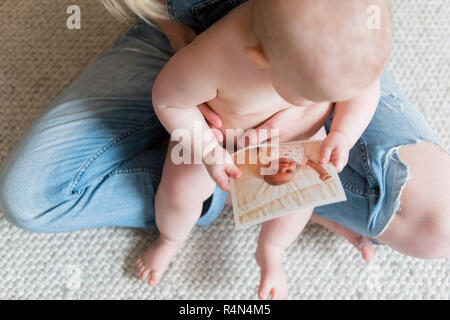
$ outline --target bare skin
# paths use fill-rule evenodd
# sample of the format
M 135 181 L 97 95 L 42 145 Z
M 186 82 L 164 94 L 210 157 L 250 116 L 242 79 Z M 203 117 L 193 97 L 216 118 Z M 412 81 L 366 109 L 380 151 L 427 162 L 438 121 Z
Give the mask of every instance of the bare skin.
M 321 98 L 314 102 L 292 92 L 292 83 L 281 77 L 273 77 L 271 66 L 252 34 L 251 1 L 244 4 L 196 38 L 192 43 L 175 54 L 162 70 L 154 84 L 152 97 L 155 111 L 165 128 L 172 134 L 179 129 L 183 129 L 195 136 L 195 123 L 200 123 L 204 130 L 210 132 L 209 128 L 197 106 L 207 103 L 221 118 L 223 130 L 236 128 L 243 129 L 254 128 L 279 112 L 294 109 L 301 113 L 301 122 L 296 124 L 303 129 L 297 134 L 307 139 L 321 129 L 334 105 L 334 118 L 331 131 L 324 141 L 321 156 L 321 163 L 332 162 L 340 172 L 346 163 L 349 150 L 369 122 L 375 110 L 379 96 L 379 78 L 356 94 L 355 88 L 348 88 L 347 94 L 341 90 L 338 95 L 348 97 L 352 93 L 355 97 L 336 104 Z M 137 263 L 141 278 L 151 284 L 157 284 L 177 250 L 181 247 L 198 218 L 203 201 L 211 195 L 215 182 L 224 190 L 229 191 L 231 178 L 238 178 L 240 174 L 231 157 L 215 139 L 204 140 L 201 150 L 191 149 L 191 139 L 182 139 L 181 144 L 196 157 L 203 160 L 204 165 L 176 166 L 167 157 L 161 182 L 156 195 L 155 204 L 156 222 L 161 235 L 157 242 L 148 248 Z M 284 228 L 277 228 L 285 222 L 299 217 L 294 214 L 280 221 L 274 220 L 264 224 L 258 245 L 257 256 L 261 269 L 261 280 L 260 297 L 265 298 L 265 287 L 273 293 L 272 298 L 285 298 L 287 285 L 280 268 L 281 260 L 277 250 L 284 250 L 302 230 L 311 213 L 304 220 L 285 224 L 295 226 L 291 232 L 284 232 Z M 206 160 L 218 153 L 223 157 L 223 161 L 211 163 Z M 196 181 L 196 188 L 192 188 L 192 181 Z
M 400 157 L 409 165 L 411 176 L 404 189 L 401 198 L 401 208 L 387 229 L 377 240 L 404 254 L 420 258 L 429 259 L 445 258 L 450 256 L 450 177 L 450 156 L 436 145 L 429 143 L 422 143 L 417 145 L 402 147 L 399 152 Z
M 239 49 L 242 44 L 236 43 L 236 37 L 248 31 L 248 26 L 241 24 L 247 20 L 237 16 L 231 20 L 217 24 L 195 39 L 193 43 L 179 51 L 168 63 L 155 84 L 153 97 L 156 112 L 169 131 L 177 126 L 171 121 L 180 119 L 180 126 L 195 122 L 187 115 L 181 116 L 185 110 L 204 119 L 196 106 L 207 103 L 221 118 L 222 132 L 229 128 L 251 128 L 261 123 L 272 115 L 281 110 L 292 109 L 292 105 L 283 100 L 271 86 L 267 72 L 252 65 L 245 54 Z M 214 183 L 210 175 L 218 176 L 210 171 L 209 176 L 203 165 L 195 165 L 204 169 L 191 170 L 189 166 L 176 166 L 170 161 L 170 148 L 163 172 L 161 183 L 156 194 L 155 205 L 156 223 L 161 234 L 159 239 L 146 250 L 136 263 L 141 280 L 153 285 L 158 283 L 170 262 L 185 240 L 200 215 L 202 203 L 212 194 Z M 314 107 L 296 107 L 302 114 L 304 128 L 303 135 L 311 136 L 319 130 L 330 113 L 332 103 L 316 103 Z M 175 88 L 179 85 L 173 83 L 173 79 L 184 79 L 179 70 L 185 70 L 189 86 L 183 85 L 184 91 L 166 92 L 167 88 Z M 172 108 L 158 108 L 158 105 L 175 105 L 179 103 L 196 107 L 191 109 L 183 106 Z M 191 66 L 196 73 L 205 72 L 204 82 L 202 77 L 193 78 L 189 70 Z M 233 175 L 238 178 L 240 172 L 226 172 L 226 179 Z M 219 83 L 213 81 L 210 74 L 220 74 Z M 263 278 L 276 276 L 274 272 L 263 272 Z M 173 114 L 161 115 L 161 110 L 172 112 L 168 109 L 173 109 Z M 227 185 L 216 180 L 223 189 L 227 189 Z M 277 281 L 274 286 L 288 286 Z M 274 266 L 263 262 L 262 271 L 267 266 Z M 217 42 L 220 38 L 220 47 L 214 48 Z M 187 193 L 180 192 L 183 189 L 190 189 Z M 172 99 L 162 104 L 162 99 Z M 195 188 L 192 188 L 192 181 L 196 181 Z M 167 78 L 170 85 L 163 84 Z M 198 83 L 193 83 L 192 79 L 196 79 Z M 278 259 L 274 253 L 274 262 Z M 221 174 L 219 166 L 217 173 Z M 232 65 L 227 61 L 233 61 Z
M 297 237 L 304 227 L 310 218 L 312 211 L 311 209 L 306 209 L 275 219 L 263 223 L 261 229 L 258 240 L 258 244 L 255 256 L 257 262 L 261 269 L 260 284 L 258 292 L 259 298 L 264 300 L 269 297 L 273 300 L 283 299 L 287 296 L 288 290 L 286 275 L 283 264 L 283 255 L 285 251 L 289 246 Z M 283 234 L 282 238 L 279 234 Z
M 292 160 L 284 158 L 280 158 L 278 162 L 279 169 L 277 173 L 272 175 L 265 175 L 264 180 L 271 185 L 278 186 L 289 182 L 294 176 L 297 166 L 296 162 Z M 315 170 L 319 174 L 319 178 L 323 181 L 330 179 L 331 177 L 322 165 L 316 163 L 310 160 L 308 160 L 305 164 Z M 269 167 L 273 164 L 270 163 L 265 166 Z
M 426 259 L 437 259 L 450 257 L 450 199 L 448 191 L 450 187 L 450 175 L 448 169 L 450 165 L 450 156 L 436 145 L 429 143 L 421 143 L 416 145 L 406 146 L 399 148 L 399 154 L 402 159 L 410 168 L 411 178 L 407 182 L 401 196 L 401 208 L 395 215 L 392 221 L 382 235 L 376 239 L 380 242 L 399 252 L 414 257 Z M 368 238 L 361 235 L 332 221 L 313 214 L 311 221 L 318 223 L 345 238 L 361 251 L 363 257 L 367 262 L 375 257 L 375 248 Z
M 312 168 L 319 174 L 319 178 L 323 181 L 325 181 L 331 178 L 331 177 L 324 167 L 323 166 L 319 164 L 314 162 L 315 161 L 308 160 L 306 164 L 308 166 Z
M 378 240 L 401 252 L 419 257 L 438 258 L 442 256 L 448 257 L 450 230 L 448 223 L 450 213 L 448 197 L 449 184 L 450 178 L 441 172 L 447 172 L 450 167 L 450 157 L 439 148 L 431 144 L 423 143 L 422 144 L 400 148 L 400 156 L 410 166 L 413 178 L 408 181 L 401 198 L 402 208 L 398 213 L 391 224 Z M 256 131 L 264 129 L 271 133 L 271 129 L 278 128 L 278 137 L 281 142 L 290 141 L 297 137 L 304 139 L 301 135 L 303 131 L 299 129 L 299 122 L 303 115 L 299 110 L 292 108 L 277 113 L 268 120 L 256 127 Z M 359 250 L 366 261 L 372 260 L 375 256 L 375 248 L 369 239 L 347 228 L 332 221 L 313 214 L 311 220 L 336 233 L 345 238 Z M 176 49 L 183 47 L 191 42 L 197 36 L 188 26 L 167 22 L 167 25 L 173 24 L 174 26 L 162 28 Z M 219 141 L 223 140 L 222 130 L 217 129 L 222 127 L 222 119 L 205 104 L 198 107 L 210 125 Z M 435 220 L 434 225 L 441 225 L 441 231 L 436 228 L 428 228 L 424 231 L 420 220 Z M 413 242 L 423 240 L 423 244 L 418 247 L 413 246 Z M 421 229 L 421 239 L 416 239 L 417 229 Z M 427 195 L 417 197 L 416 195 L 423 195 L 424 189 L 428 190 Z M 402 222 L 406 223 L 403 231 L 399 226 Z M 424 188 L 425 182 L 430 180 L 433 182 Z M 417 155 L 421 155 L 426 161 L 417 159 Z M 256 140 L 255 145 L 264 142 L 264 140 Z M 447 223 L 440 223 L 445 219 Z M 434 241 L 426 241 L 434 238 Z M 446 202 L 441 201 L 446 198 Z
M 190 234 L 191 230 L 200 216 L 203 203 L 212 193 L 215 187 L 215 184 L 208 174 L 204 166 L 200 164 L 184 164 L 178 165 L 173 162 L 171 158 L 171 153 L 175 143 L 170 142 L 168 151 L 164 165 L 162 175 L 165 179 L 161 179 L 155 198 L 155 214 L 156 222 L 160 235 L 156 242 L 149 246 L 146 250 L 136 262 L 137 267 L 140 279 L 151 285 L 156 285 L 160 280 L 162 276 L 169 264 Z M 191 188 L 186 188 L 186 182 L 189 182 Z M 191 183 L 195 180 L 195 184 Z
M 368 262 L 374 258 L 375 254 L 375 248 L 370 239 L 355 232 L 333 221 L 320 216 L 315 214 L 314 213 L 311 217 L 310 221 L 314 222 L 324 227 L 348 240 L 356 249 L 360 251 L 363 259 Z
M 239 7 L 196 38 L 192 43 L 175 54 L 159 75 L 154 87 L 153 98 L 157 114 L 169 133 L 181 127 L 194 131 L 185 124 L 197 121 L 205 121 L 196 106 L 207 103 L 219 116 L 222 123 L 221 130 L 237 128 L 241 129 L 252 128 L 259 125 L 278 112 L 294 109 L 301 114 L 299 125 L 303 128 L 296 138 L 309 138 L 318 131 L 329 116 L 333 103 L 328 101 L 316 102 L 297 96 L 295 105 L 284 99 L 274 87 L 270 69 L 267 64 L 252 45 L 258 45 L 252 35 L 252 28 L 250 24 L 251 2 Z M 358 138 L 375 111 L 379 96 L 379 81 L 375 81 L 366 88 L 355 98 L 335 105 L 335 120 L 332 125 L 332 132 L 326 137 L 321 157 L 321 163 L 333 162 L 340 171 L 346 160 L 348 150 Z M 215 142 L 207 141 L 202 150 L 210 150 L 221 145 Z M 216 181 L 222 188 L 229 181 Z M 179 86 L 183 87 L 183 91 L 174 89 Z M 276 88 L 280 88 L 283 84 L 278 83 Z M 209 130 L 205 122 L 204 129 Z M 182 85 L 185 81 L 189 86 Z M 174 84 L 175 79 L 180 84 Z

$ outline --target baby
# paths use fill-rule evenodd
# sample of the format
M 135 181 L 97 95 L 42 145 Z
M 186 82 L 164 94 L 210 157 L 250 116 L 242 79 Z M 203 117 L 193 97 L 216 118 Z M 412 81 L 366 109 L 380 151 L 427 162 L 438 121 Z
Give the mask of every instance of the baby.
M 210 197 L 216 185 L 226 191 L 230 190 L 230 178 L 239 178 L 240 172 L 225 149 L 216 139 L 188 138 L 179 139 L 179 129 L 186 131 L 196 138 L 196 127 L 200 123 L 203 130 L 213 136 L 197 106 L 206 102 L 223 120 L 223 129 L 252 129 L 279 111 L 289 108 L 300 108 L 304 119 L 297 125 L 305 130 L 298 138 L 305 139 L 317 133 L 334 111 L 331 128 L 321 147 L 320 163 L 333 163 L 340 172 L 346 164 L 349 151 L 366 128 L 376 110 L 380 93 L 379 79 L 388 59 L 391 33 L 388 0 L 352 0 L 340 1 L 318 0 L 251 0 L 238 7 L 197 37 L 191 44 L 177 52 L 164 67 L 154 84 L 152 96 L 155 111 L 162 124 L 192 158 L 203 160 L 198 164 L 175 164 L 171 157 L 175 142 L 170 143 L 161 181 L 155 199 L 156 223 L 161 235 L 136 262 L 140 278 L 152 285 L 159 282 L 169 263 L 183 244 L 200 215 L 203 201 Z M 286 297 L 288 287 L 282 261 L 284 252 L 300 233 L 314 210 L 308 209 L 263 223 L 260 233 L 255 258 L 261 269 L 259 297 L 277 299 Z M 372 29 L 367 26 L 367 8 L 375 3 L 380 11 L 380 29 Z
M 284 144 L 277 147 L 276 152 L 265 147 L 258 148 L 258 157 L 260 161 L 266 169 L 265 172 L 260 172 L 265 182 L 273 186 L 278 186 L 286 184 L 293 179 L 298 166 L 303 167 L 308 166 L 316 171 L 322 181 L 325 181 L 331 178 L 331 177 L 323 166 L 310 159 L 306 153 L 303 144 L 296 143 L 294 144 Z

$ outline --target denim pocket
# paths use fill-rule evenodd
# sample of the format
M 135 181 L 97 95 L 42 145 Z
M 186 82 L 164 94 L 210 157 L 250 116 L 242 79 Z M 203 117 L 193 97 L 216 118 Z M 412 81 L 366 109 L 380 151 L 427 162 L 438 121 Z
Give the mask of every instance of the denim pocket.
M 191 12 L 195 19 L 200 23 L 202 27 L 206 29 L 214 23 L 219 20 L 223 17 L 230 11 L 239 5 L 247 1 L 248 0 L 206 0 L 199 3 L 191 7 Z

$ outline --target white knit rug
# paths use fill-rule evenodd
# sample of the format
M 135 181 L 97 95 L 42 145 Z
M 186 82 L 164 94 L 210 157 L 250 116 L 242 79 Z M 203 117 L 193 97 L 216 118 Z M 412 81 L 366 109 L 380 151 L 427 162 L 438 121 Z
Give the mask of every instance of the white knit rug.
M 152 288 L 138 281 L 134 268 L 134 261 L 150 241 L 155 238 L 157 232 L 116 228 L 106 228 L 54 235 L 36 234 L 23 231 L 12 226 L 0 215 L 0 299 L 71 299 L 255 299 L 259 280 L 259 270 L 253 258 L 258 227 L 238 231 L 234 231 L 231 211 L 228 207 L 214 225 L 207 229 L 196 228 L 186 245 L 169 269 L 160 285 Z M 110 46 L 118 35 L 125 28 L 108 16 L 97 1 L 82 0 L 66 1 L 40 0 L 38 7 L 33 0 L 2 0 L 0 4 L 0 32 L 3 41 L 0 53 L 0 161 L 3 161 L 8 151 L 24 129 L 55 95 L 80 73 L 92 58 Z M 406 257 L 384 246 L 378 246 L 375 259 L 370 263 L 364 263 L 358 252 L 346 241 L 315 225 L 310 225 L 289 250 L 286 257 L 291 299 L 450 299 L 450 260 L 426 261 Z M 394 12 L 396 23 L 395 43 L 390 69 L 400 85 L 415 104 L 419 106 L 434 129 L 438 131 L 446 148 L 450 146 L 449 122 L 450 118 L 449 98 L 450 4 L 449 0 L 394 0 Z M 82 31 L 68 31 L 65 27 L 66 7 L 74 2 L 82 6 Z

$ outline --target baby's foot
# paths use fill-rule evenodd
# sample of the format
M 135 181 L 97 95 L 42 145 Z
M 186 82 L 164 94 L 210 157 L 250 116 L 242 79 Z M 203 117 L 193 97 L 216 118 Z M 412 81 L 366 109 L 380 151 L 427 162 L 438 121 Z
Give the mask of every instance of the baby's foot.
M 160 280 L 163 274 L 167 268 L 170 262 L 176 254 L 182 243 L 172 241 L 159 237 L 157 241 L 148 247 L 141 257 L 136 261 L 136 265 L 139 275 L 140 280 L 146 282 L 148 278 L 148 285 L 156 285 Z
M 271 295 L 271 300 L 275 300 L 284 299 L 288 293 L 288 289 L 285 271 L 283 265 L 283 249 L 273 246 L 264 246 L 264 248 L 258 246 L 255 256 L 257 262 L 261 269 L 260 286 L 258 291 L 258 295 L 260 299 L 264 300 L 268 298 L 269 294 Z

